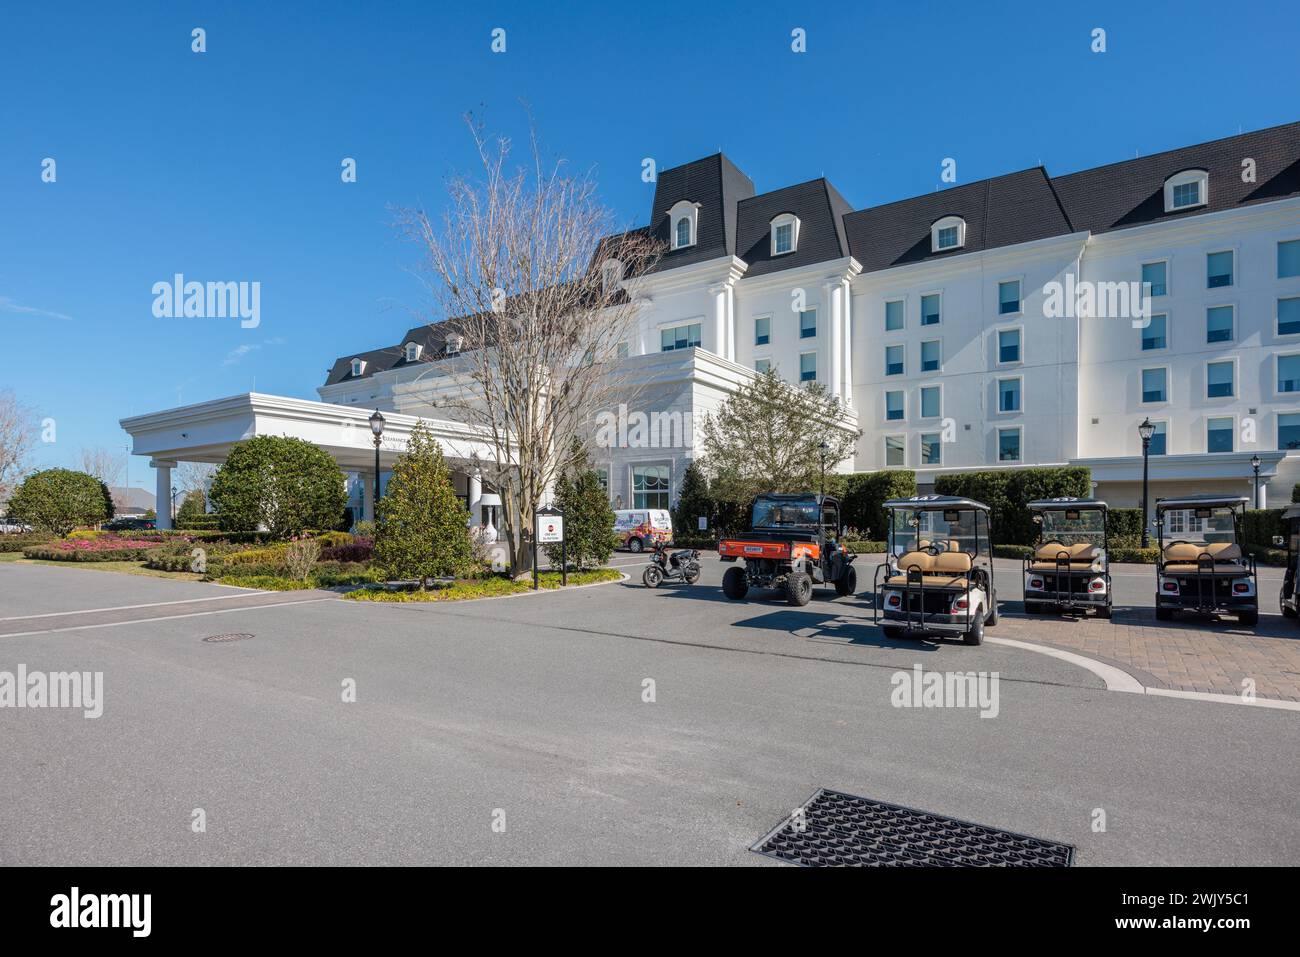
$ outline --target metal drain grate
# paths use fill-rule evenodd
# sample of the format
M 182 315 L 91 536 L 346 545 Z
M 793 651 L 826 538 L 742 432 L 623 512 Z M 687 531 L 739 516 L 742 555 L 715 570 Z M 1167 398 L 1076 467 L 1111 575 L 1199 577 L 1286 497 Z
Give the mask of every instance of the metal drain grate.
M 1075 847 L 935 814 L 820 788 L 809 801 L 750 848 L 754 852 L 803 866 L 1067 867 L 1073 863 Z
M 247 633 L 226 633 L 206 637 L 201 640 L 206 643 L 221 643 L 239 641 L 253 638 L 254 635 Z

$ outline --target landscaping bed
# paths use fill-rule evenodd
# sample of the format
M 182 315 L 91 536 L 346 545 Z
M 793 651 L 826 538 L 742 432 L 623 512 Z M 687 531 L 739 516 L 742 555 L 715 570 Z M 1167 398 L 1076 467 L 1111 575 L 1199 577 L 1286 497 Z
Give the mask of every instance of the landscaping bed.
M 411 586 L 400 588 L 372 585 L 348 592 L 344 597 L 356 601 L 387 602 L 422 602 L 449 601 L 523 594 L 533 590 L 532 578 L 516 579 L 503 575 L 492 575 L 483 577 L 459 579 L 448 582 L 439 582 L 425 591 L 420 591 Z M 624 576 L 615 569 L 604 568 L 586 571 L 568 573 L 568 587 L 622 580 Z M 560 572 L 544 572 L 539 575 L 539 588 L 548 590 L 562 588 Z

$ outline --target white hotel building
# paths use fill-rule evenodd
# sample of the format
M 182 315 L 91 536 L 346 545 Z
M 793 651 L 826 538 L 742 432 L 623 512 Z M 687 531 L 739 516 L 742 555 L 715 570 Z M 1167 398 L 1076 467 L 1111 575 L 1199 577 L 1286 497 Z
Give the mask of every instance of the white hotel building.
M 1099 495 L 1115 505 L 1137 505 L 1143 466 L 1137 425 L 1148 417 L 1158 428 L 1150 460 L 1153 497 L 1195 491 L 1252 492 L 1252 456 L 1260 459 L 1261 504 L 1286 502 L 1300 475 L 1300 122 L 1056 177 L 1039 167 L 855 211 L 824 178 L 760 194 L 737 166 L 721 153 L 660 172 L 647 227 L 667 249 L 654 272 L 635 283 L 639 322 L 625 361 L 643 387 L 636 400 L 642 412 L 680 412 L 700 421 L 752 374 L 771 365 L 790 382 L 817 379 L 842 400 L 846 422 L 864 432 L 844 471 L 914 468 L 923 491 L 943 472 L 1065 464 L 1089 466 Z M 455 371 L 456 355 L 435 325 L 412 328 L 395 347 L 339 357 L 314 402 L 250 395 L 123 420 L 139 454 L 150 453 L 164 471 L 176 459 L 220 461 L 232 440 L 265 431 L 316 437 L 356 479 L 365 479 L 368 432 L 337 426 L 379 408 L 403 427 L 418 417 L 438 419 L 431 398 Z M 668 507 L 696 450 L 688 440 L 669 447 L 596 449 L 616 506 Z M 1148 284 L 1150 317 L 1106 317 L 1097 303 L 1083 315 L 1047 316 L 1048 292 L 1054 282 L 1070 289 L 1106 283 Z M 454 460 L 465 461 L 483 445 L 453 422 L 435 422 Z M 484 494 L 467 467 L 457 481 L 472 507 Z M 222 404 L 234 417 L 195 439 Z M 369 512 L 359 480 L 354 504 Z

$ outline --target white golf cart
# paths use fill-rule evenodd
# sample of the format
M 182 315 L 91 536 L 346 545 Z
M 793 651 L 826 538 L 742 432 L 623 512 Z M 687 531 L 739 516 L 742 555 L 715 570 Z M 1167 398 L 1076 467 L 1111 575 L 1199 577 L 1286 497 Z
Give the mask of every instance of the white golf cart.
M 1248 499 L 1244 496 L 1206 494 L 1156 500 L 1155 509 L 1160 553 L 1157 562 L 1156 618 L 1163 621 L 1171 620 L 1178 609 L 1209 614 L 1224 611 L 1236 615 L 1243 625 L 1254 626 L 1258 621 L 1258 600 L 1255 560 L 1242 549 L 1242 520 Z
M 1094 609 L 1098 617 L 1109 619 L 1112 613 L 1112 594 L 1107 552 L 1107 504 L 1099 499 L 1056 498 L 1029 502 L 1028 507 L 1039 530 L 1038 542 L 1033 553 L 1024 559 L 1024 605 L 1027 615 L 1053 611 L 1083 611 Z
M 887 638 L 896 639 L 915 633 L 959 633 L 967 645 L 979 645 L 983 642 L 984 627 L 997 625 L 998 615 L 991 549 L 989 506 L 967 498 L 931 495 L 886 501 L 883 506 L 890 516 L 887 561 L 877 567 L 875 579 L 875 618 Z
M 1286 561 L 1283 582 L 1280 593 L 1280 606 L 1282 614 L 1287 618 L 1294 619 L 1300 618 L 1300 606 L 1297 593 L 1297 564 L 1300 557 L 1300 504 L 1294 504 L 1287 507 L 1282 513 L 1281 520 L 1284 530 L 1284 536 L 1274 540 L 1274 545 L 1286 547 Z

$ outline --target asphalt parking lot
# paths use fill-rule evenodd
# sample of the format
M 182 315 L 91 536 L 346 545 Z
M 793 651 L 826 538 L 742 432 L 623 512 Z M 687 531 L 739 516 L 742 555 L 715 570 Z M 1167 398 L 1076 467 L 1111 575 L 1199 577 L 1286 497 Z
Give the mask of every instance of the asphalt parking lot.
M 1075 844 L 1080 864 L 1294 864 L 1300 857 L 1294 712 L 1111 691 L 1095 672 L 1047 654 L 994 643 L 973 649 L 952 641 L 885 642 L 870 622 L 870 596 L 815 601 L 799 610 L 776 600 L 727 603 L 716 587 L 721 568 L 707 557 L 701 585 L 652 591 L 628 583 L 449 605 L 389 605 L 251 595 L 196 605 L 192 585 L 41 566 L 0 566 L 7 634 L 0 637 L 0 669 L 103 671 L 105 708 L 96 720 L 69 711 L 0 708 L 9 774 L 0 778 L 0 864 L 473 864 L 772 864 L 747 847 L 822 786 Z M 1001 682 L 995 716 L 974 709 L 895 707 L 896 677 L 919 665 L 926 671 L 997 671 Z M 120 606 L 184 599 L 186 603 L 106 613 L 102 594 L 79 592 L 69 575 L 114 579 Z M 247 640 L 215 644 L 201 640 L 219 632 L 251 633 Z M 202 808 L 207 830 L 193 832 L 194 810 Z M 1107 815 L 1104 833 L 1091 828 L 1099 808 Z

